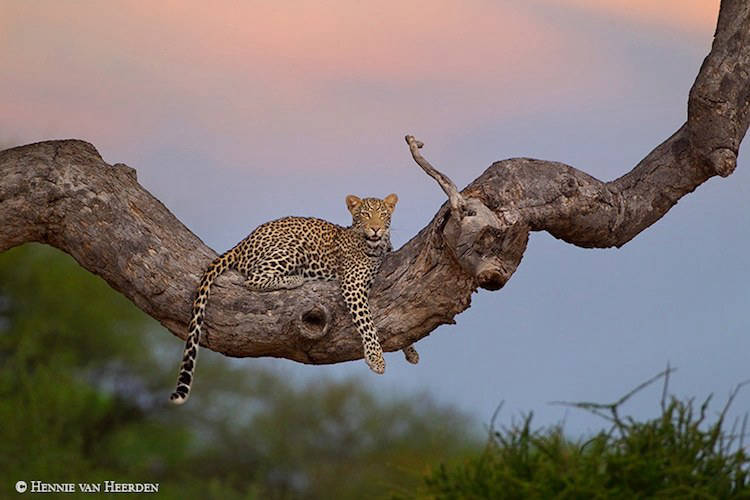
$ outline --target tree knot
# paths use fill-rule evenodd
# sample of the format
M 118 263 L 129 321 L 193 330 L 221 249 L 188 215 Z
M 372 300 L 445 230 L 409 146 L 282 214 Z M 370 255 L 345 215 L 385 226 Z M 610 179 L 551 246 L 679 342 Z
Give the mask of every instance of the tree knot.
M 708 156 L 709 163 L 715 172 L 722 177 L 727 177 L 735 170 L 737 157 L 733 151 L 724 147 L 713 150 Z
M 564 174 L 561 179 L 561 192 L 564 196 L 569 197 L 573 196 L 578 190 L 578 183 L 575 177 L 571 175 Z
M 330 321 L 330 313 L 325 305 L 319 304 L 302 314 L 298 323 L 298 327 L 300 335 L 307 339 L 315 340 L 324 337 L 328 332 Z

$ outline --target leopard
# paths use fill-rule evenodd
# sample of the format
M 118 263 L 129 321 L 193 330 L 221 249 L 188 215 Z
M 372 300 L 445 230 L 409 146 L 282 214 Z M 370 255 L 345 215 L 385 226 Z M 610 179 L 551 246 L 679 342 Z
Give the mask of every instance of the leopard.
M 399 197 L 393 192 L 384 198 L 360 198 L 354 195 L 346 196 L 345 201 L 352 218 L 352 224 L 346 228 L 319 218 L 290 216 L 270 221 L 260 225 L 241 241 L 211 262 L 202 275 L 192 307 L 187 336 L 176 388 L 169 398 L 172 403 L 180 405 L 186 402 L 191 390 L 206 307 L 212 284 L 221 274 L 230 269 L 238 271 L 246 278 L 245 285 L 253 292 L 267 292 L 299 288 L 308 281 L 337 281 L 345 304 L 355 327 L 361 337 L 365 362 L 374 373 L 381 374 L 385 373 L 385 361 L 369 305 L 369 295 L 373 281 L 387 253 L 391 251 L 390 228 L 391 218 Z M 420 356 L 412 344 L 401 350 L 409 363 L 417 364 Z

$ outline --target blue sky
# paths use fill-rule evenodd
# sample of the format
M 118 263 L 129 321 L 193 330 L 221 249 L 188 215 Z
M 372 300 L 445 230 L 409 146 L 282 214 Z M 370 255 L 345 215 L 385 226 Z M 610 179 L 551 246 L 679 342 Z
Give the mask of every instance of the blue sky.
M 623 174 L 685 121 L 687 92 L 710 45 L 719 2 L 550 0 L 477 2 L 380 2 L 376 4 L 323 2 L 223 4 L 222 8 L 187 2 L 125 2 L 118 4 L 23 2 L 0 4 L 0 55 L 5 69 L 0 84 L 0 141 L 10 144 L 71 137 L 92 141 L 109 163 L 124 162 L 138 170 L 139 180 L 214 250 L 224 251 L 263 221 L 289 214 L 317 216 L 347 224 L 344 197 L 349 193 L 380 196 L 396 191 L 400 199 L 393 223 L 393 243 L 399 247 L 427 223 L 445 199 L 443 193 L 412 162 L 402 137 L 410 132 L 426 143 L 424 154 L 461 187 L 475 178 L 493 161 L 520 155 L 563 161 L 606 181 Z M 422 362 L 413 368 L 397 352 L 387 356 L 388 371 L 383 378 L 370 374 L 363 361 L 312 368 L 283 360 L 242 360 L 237 362 L 267 364 L 297 378 L 356 375 L 380 391 L 425 390 L 487 422 L 498 403 L 505 401 L 500 423 L 533 409 L 539 425 L 565 420 L 571 433 L 597 428 L 601 422 L 580 412 L 547 404 L 555 400 L 610 401 L 670 364 L 679 368 L 670 385 L 678 395 L 724 397 L 735 384 L 749 378 L 750 230 L 750 165 L 742 153 L 735 173 L 727 179 L 714 178 L 679 202 L 665 217 L 620 250 L 583 250 L 561 242 L 544 233 L 534 233 L 520 268 L 502 291 L 476 293 L 471 308 L 418 344 Z M 658 410 L 658 388 L 636 398 L 627 408 L 642 417 Z M 750 390 L 736 400 L 735 411 L 750 409 Z M 182 343 L 174 338 L 176 361 Z

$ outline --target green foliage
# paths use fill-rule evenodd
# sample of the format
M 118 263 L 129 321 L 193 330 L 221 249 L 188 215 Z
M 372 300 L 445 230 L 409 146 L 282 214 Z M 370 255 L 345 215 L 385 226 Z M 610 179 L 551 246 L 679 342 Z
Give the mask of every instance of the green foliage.
M 441 461 L 449 461 L 464 454 L 472 442 L 467 418 L 420 395 L 378 398 L 359 380 L 325 380 L 302 384 L 290 383 L 283 375 L 253 366 L 252 360 L 234 361 L 203 350 L 197 389 L 186 407 L 173 408 L 165 401 L 172 388 L 182 344 L 99 279 L 79 267 L 70 257 L 43 245 L 25 245 L 0 255 L 0 498 L 16 494 L 12 489 L 17 479 L 51 482 L 160 482 L 159 498 L 381 498 L 393 490 L 408 492 L 421 483 L 421 475 Z
M 609 431 L 602 431 L 590 439 L 574 441 L 566 438 L 561 425 L 546 429 L 532 430 L 530 413 L 521 424 L 498 430 L 492 430 L 485 449 L 481 454 L 453 467 L 441 465 L 426 476 L 422 497 L 444 499 L 485 498 L 497 499 L 660 498 L 714 498 L 719 499 L 750 498 L 750 459 L 743 445 L 744 424 L 740 436 L 724 431 L 724 417 L 736 391 L 716 421 L 710 424 L 705 421 L 710 397 L 696 410 L 693 400 L 663 399 L 661 416 L 644 422 L 618 417 L 619 406 L 635 391 L 611 406 L 583 403 L 573 405 L 592 411 L 614 423 Z M 611 415 L 601 413 L 602 408 L 609 410 Z

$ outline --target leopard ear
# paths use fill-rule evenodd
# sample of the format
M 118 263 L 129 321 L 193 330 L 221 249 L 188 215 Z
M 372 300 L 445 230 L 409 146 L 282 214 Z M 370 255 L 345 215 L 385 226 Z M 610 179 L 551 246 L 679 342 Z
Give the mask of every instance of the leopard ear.
M 362 201 L 361 199 L 354 195 L 348 195 L 346 198 L 346 204 L 349 211 L 353 214 L 357 207 L 361 205 Z
M 396 205 L 398 201 L 398 196 L 394 193 L 392 193 L 387 196 L 384 200 L 384 202 L 391 212 L 394 210 Z

